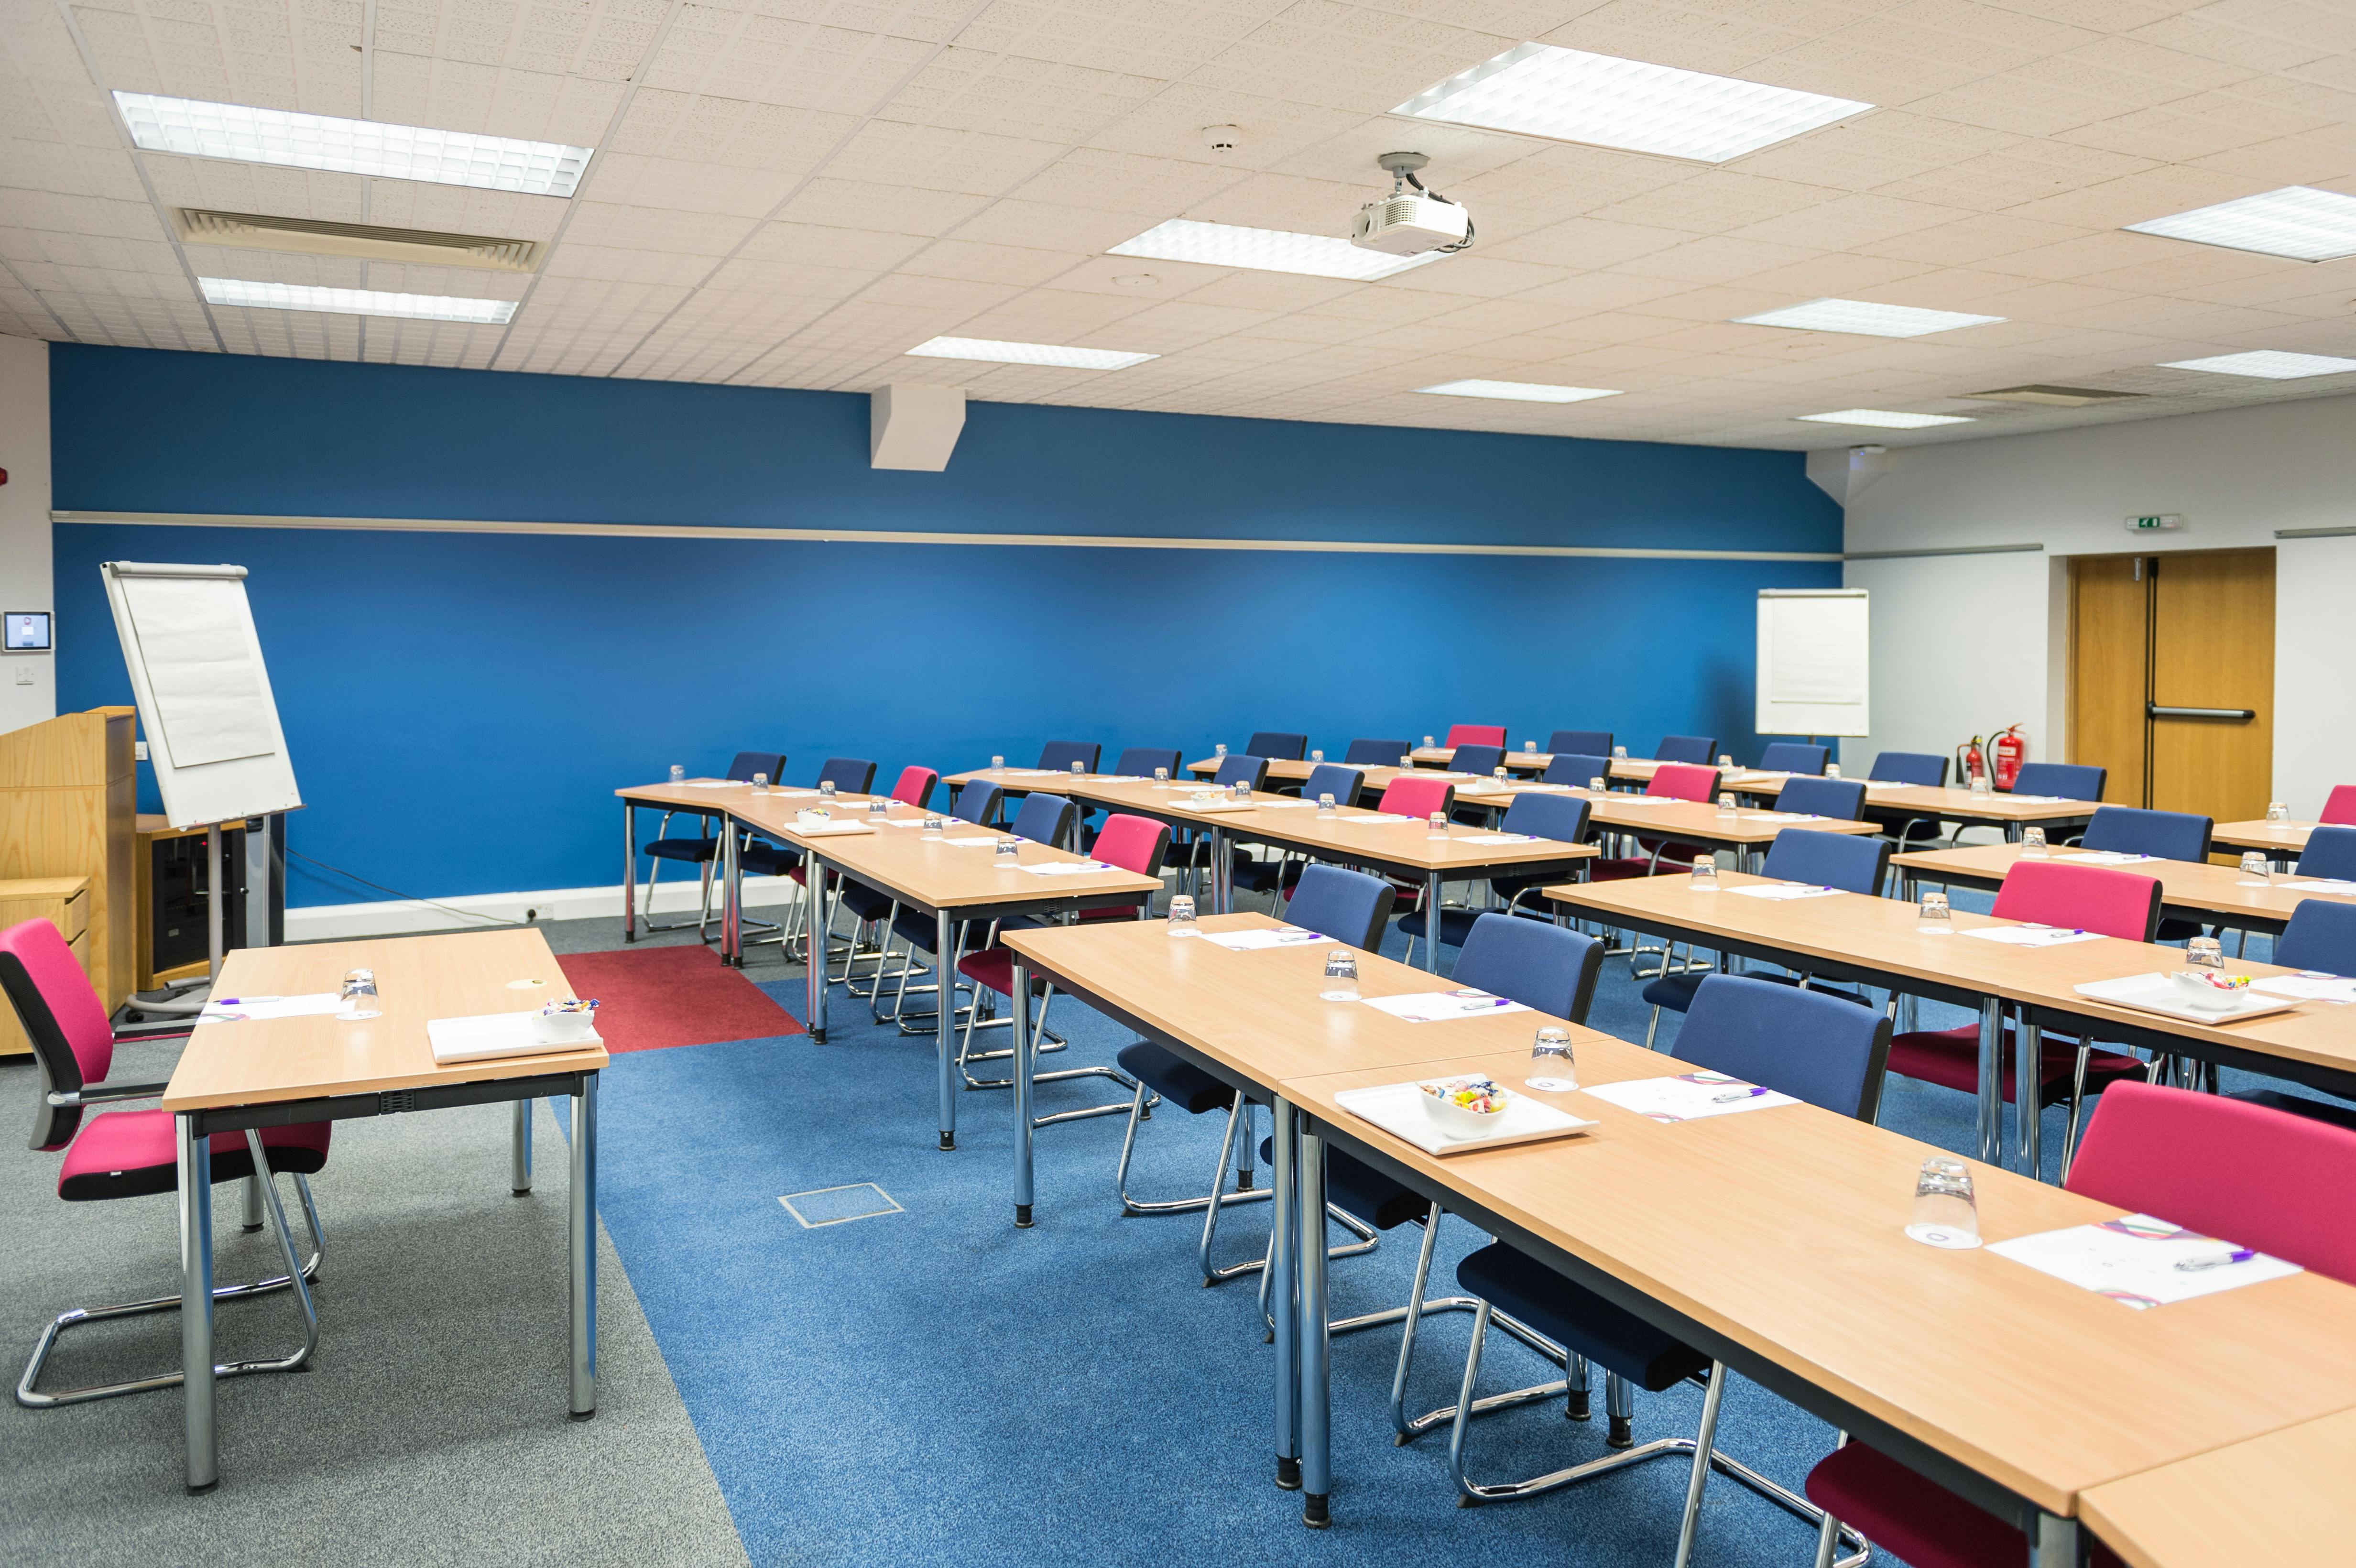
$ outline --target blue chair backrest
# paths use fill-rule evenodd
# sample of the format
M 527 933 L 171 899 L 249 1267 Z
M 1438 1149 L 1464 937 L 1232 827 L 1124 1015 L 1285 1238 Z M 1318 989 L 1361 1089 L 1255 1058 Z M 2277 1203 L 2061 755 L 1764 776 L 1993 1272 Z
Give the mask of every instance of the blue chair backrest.
M 1487 744 L 1472 743 L 1455 746 L 1449 767 L 1452 771 L 1471 773 L 1483 777 L 1490 776 L 1502 763 L 1505 753 L 1504 748 Z
M 1556 752 L 1542 776 L 1540 782 L 1567 784 L 1585 789 L 1594 778 L 1611 779 L 1609 755 Z
M 1803 813 L 1841 820 L 1861 820 L 1866 789 L 1860 781 L 1827 779 L 1811 776 L 1796 776 L 1787 781 L 1776 802 L 1776 810 Z
M 1393 888 L 1382 879 L 1325 864 L 1312 863 L 1304 869 L 1286 910 L 1287 922 L 1316 932 L 1344 944 L 1371 951 L 1377 949 L 1388 920 L 1394 897 Z
M 2356 977 L 2356 905 L 2321 898 L 2307 898 L 2298 902 L 2285 930 L 2275 940 L 2272 961 L 2282 965 Z M 2340 829 L 2355 836 L 2356 829 Z
M 764 774 L 772 784 L 782 784 L 783 769 L 787 760 L 786 754 L 756 752 L 739 752 L 734 759 L 724 777 L 734 782 L 751 782 L 755 772 Z
M 2169 860 L 2204 862 L 2210 851 L 2212 818 L 2187 813 L 2104 805 L 2094 812 L 2083 837 L 2084 849 L 2148 855 Z
M 1117 774 L 1151 778 L 1156 767 L 1166 768 L 1173 778 L 1179 776 L 1181 754 L 1177 750 L 1148 747 L 1130 747 L 1120 752 L 1112 771 Z
M 1364 766 L 1372 765 L 1395 766 L 1402 756 L 1409 754 L 1414 748 L 1411 741 L 1402 739 L 1358 738 L 1351 741 L 1343 760 L 1346 763 Z
M 1712 737 L 1672 735 L 1664 737 L 1655 752 L 1655 760 L 1708 765 L 1715 762 L 1716 741 Z
M 871 794 L 877 763 L 870 760 L 842 757 L 829 758 L 819 771 L 817 783 L 832 783 L 838 791 L 854 794 Z
M 1829 756 L 1829 747 L 1798 742 L 1772 742 L 1764 749 L 1759 765 L 1761 769 L 1810 774 L 1822 774 Z
M 1890 1039 L 1890 1023 L 1880 1012 L 1830 995 L 1747 977 L 1711 973 L 1701 981 L 1671 1051 L 1677 1058 L 1869 1123 L 1874 1118 Z
M 1009 830 L 1017 837 L 1054 846 L 1061 846 L 1069 833 L 1076 813 L 1074 803 L 1065 796 L 1033 792 L 1026 797 Z
M 1548 794 L 1531 793 L 1515 795 L 1502 822 L 1502 830 L 1579 844 L 1587 837 L 1591 807 L 1588 797 Z
M 1100 755 L 1100 746 L 1096 743 L 1064 741 L 1051 741 L 1044 746 L 1037 767 L 1068 773 L 1074 761 L 1082 763 L 1084 772 L 1092 773 L 1097 771 Z
M 2356 827 L 2339 826 L 2320 826 L 2311 830 L 2307 846 L 2297 859 L 2297 870 L 2303 877 L 2356 880 Z
M 1558 755 L 1566 752 L 1582 754 L 1610 756 L 1613 744 L 1612 733 L 1609 731 L 1591 731 L 1570 730 L 1553 731 L 1547 748 L 1549 752 Z
M 1346 806 L 1354 804 L 1363 785 L 1364 774 L 1360 769 L 1329 763 L 1315 765 L 1302 789 L 1302 798 L 1314 803 L 1323 795 L 1331 794 L 1337 806 Z
M 1307 737 L 1304 733 L 1282 732 L 1254 732 L 1244 749 L 1249 754 L 1271 759 L 1299 761 L 1306 757 Z
M 1878 896 L 1884 882 L 1891 844 L 1879 836 L 1841 834 L 1787 827 L 1775 837 L 1763 865 L 1762 875 L 1781 880 L 1832 887 L 1856 893 Z
M 968 784 L 958 791 L 950 815 L 978 826 L 993 824 L 1002 810 L 1004 795 L 1001 786 L 978 782 Z
M 1492 912 L 1479 916 L 1466 938 L 1451 977 L 1457 986 L 1479 988 L 1543 1012 L 1583 1025 L 1590 1006 L 1603 955 L 1602 942 L 1547 923 Z
M 1268 766 L 1268 760 L 1260 755 L 1231 754 L 1221 760 L 1213 780 L 1222 788 L 1240 782 L 1255 792 L 1265 789 Z
M 2023 763 L 2013 784 L 2013 794 L 2051 795 L 2072 800 L 2100 801 L 2105 784 L 2107 769 L 2100 766 L 2044 762 Z
M 1943 787 L 1946 782 L 1950 759 L 1944 755 L 1886 751 L 1878 754 L 1869 772 L 1873 781 L 1930 787 Z

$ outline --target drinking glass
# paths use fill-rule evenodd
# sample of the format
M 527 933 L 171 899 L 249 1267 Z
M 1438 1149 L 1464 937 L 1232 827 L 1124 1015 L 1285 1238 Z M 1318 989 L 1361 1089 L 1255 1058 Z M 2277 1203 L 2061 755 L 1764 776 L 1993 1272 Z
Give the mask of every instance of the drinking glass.
M 1837 779 L 1842 776 L 1840 764 L 1837 763 L 1827 763 L 1825 768 L 1824 776 L 1833 779 Z
M 1522 749 L 1525 753 L 1535 753 L 1537 750 L 1537 742 L 1533 740 L 1526 740 Z
M 1447 820 L 1442 813 L 1435 812 L 1429 816 L 1427 835 L 1427 838 L 1446 838 L 1449 835 Z
M 2266 809 L 2265 820 L 2271 822 L 2282 822 L 2290 819 L 2286 803 L 2277 802 L 2271 802 Z
M 1401 769 L 1410 769 L 1413 765 L 1413 758 L 1411 754 L 1402 754 L 1398 760 L 1398 766 Z
M 1153 771 L 1153 778 L 1157 788 L 1167 788 L 1170 777 L 1170 773 L 1168 767 L 1157 765 Z
M 1612 755 L 1615 760 L 1625 760 L 1629 754 L 1627 749 L 1624 745 L 1618 745 L 1613 748 Z
M 1969 793 L 1976 795 L 1985 795 L 1992 793 L 1991 781 L 1985 773 L 1973 773 L 1970 778 Z
M 1076 776 L 1084 776 L 1086 771 L 1084 763 L 1080 759 L 1075 759 L 1070 765 L 1070 773 Z
M 1325 755 L 1322 750 L 1312 750 L 1310 754 L 1310 760 L 1312 764 L 1323 764 L 1325 760 Z
M 920 835 L 924 839 L 937 839 L 942 838 L 945 826 L 943 818 L 937 816 L 927 815 L 924 819 Z
M 686 773 L 683 765 L 672 764 L 669 770 L 669 781 L 674 786 L 683 783 L 686 777 Z
M 888 816 L 889 803 L 882 797 L 872 797 L 867 804 L 867 814 L 871 820 L 882 819 Z
M 821 780 L 819 785 L 819 794 L 823 801 L 832 801 L 837 794 L 836 785 L 832 780 Z
M 1005 759 L 1003 755 L 998 754 L 992 754 L 990 764 L 991 771 L 1003 771 L 1005 764 Z
M 1719 891 L 1718 869 L 1713 857 L 1704 856 L 1696 859 L 1692 863 L 1689 884 L 1691 891 L 1714 893 Z
M 1248 797 L 1248 786 L 1238 780 L 1228 786 L 1228 799 L 1235 801 L 1243 801 Z
M 1731 771 L 1734 766 L 1734 760 L 1730 754 L 1721 753 L 1718 760 L 1718 765 L 1721 771 Z
M 2222 971 L 2224 965 L 2221 941 L 2213 937 L 2201 936 L 2190 939 L 2186 945 L 2185 967 Z
M 1318 798 L 1316 815 L 1320 817 L 1332 817 L 1337 815 L 1334 796 L 1330 793 L 1321 793 Z
M 1507 780 L 1508 771 L 1505 766 L 1500 765 L 1493 769 L 1493 776 L 1494 780 L 1501 782 Z
M 2263 851 L 2253 850 L 2244 853 L 2241 859 L 2237 886 L 2268 886 L 2271 882 L 2270 862 Z
M 1197 923 L 1195 901 L 1189 895 L 1178 894 L 1172 897 L 1165 923 L 1165 934 L 1172 938 L 1184 938 L 1199 936 L 1200 931 Z
M 1020 863 L 1019 857 L 1020 840 L 1011 837 L 998 841 L 993 850 L 993 864 L 999 870 L 1010 870 L 1019 869 Z
M 1357 964 L 1355 953 L 1346 949 L 1334 949 L 1330 952 L 1325 962 L 1320 997 L 1324 1000 L 1355 1002 L 1361 998 Z
M 1228 755 L 1228 747 L 1224 743 L 1215 744 L 1215 756 L 1223 759 Z
M 1567 1092 L 1578 1088 L 1573 1044 L 1569 1031 L 1560 1025 L 1546 1024 L 1537 1028 L 1531 1051 L 1533 1076 L 1524 1079 L 1526 1086 L 1547 1092 Z
M 1600 794 L 1607 791 L 1607 780 L 1601 776 L 1594 776 L 1590 779 L 1588 786 L 1590 792 Z
M 1954 933 L 1954 928 L 1948 897 L 1944 891 L 1927 891 L 1922 894 L 1918 909 L 1917 933 L 1929 935 L 1946 935 Z
M 1422 737 L 1421 746 L 1427 750 L 1434 748 L 1435 739 L 1431 734 L 1427 734 Z
M 1918 1179 L 1912 1221 L 1904 1229 L 1908 1237 L 1933 1246 L 1958 1251 L 1979 1246 L 1980 1243 L 1975 1194 L 1969 1168 L 1960 1158 L 1936 1155 L 1922 1161 Z
M 2050 851 L 2044 828 L 2030 826 L 2023 830 L 2021 859 L 2041 859 L 2050 858 Z
M 1730 793 L 1722 793 L 1718 796 L 1717 814 L 1719 817 L 1732 817 L 1738 814 L 1735 795 Z
M 378 983 L 371 968 L 356 968 L 348 972 L 342 982 L 339 994 L 344 1008 L 337 1016 L 339 1020 L 355 1021 L 381 1017 L 381 1011 L 373 1005 L 379 996 Z
M 755 772 L 753 775 L 751 782 L 752 793 L 755 795 L 765 795 L 768 793 L 768 778 L 766 773 Z

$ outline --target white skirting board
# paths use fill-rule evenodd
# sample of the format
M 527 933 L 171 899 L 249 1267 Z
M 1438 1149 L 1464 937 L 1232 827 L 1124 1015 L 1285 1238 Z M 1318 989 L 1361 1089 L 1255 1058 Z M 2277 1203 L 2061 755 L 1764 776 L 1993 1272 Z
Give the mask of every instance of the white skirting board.
M 618 885 L 454 896 L 429 902 L 403 900 L 299 907 L 286 910 L 284 932 L 288 942 L 348 939 L 432 931 L 453 931 L 524 920 L 530 911 L 541 921 L 619 916 L 622 898 Z M 657 884 L 653 904 L 654 914 L 667 922 L 693 914 L 701 898 L 697 880 L 690 876 L 675 882 L 668 878 Z M 747 876 L 742 885 L 745 908 L 766 908 L 794 903 L 802 889 L 787 877 Z M 719 900 L 715 891 L 713 907 L 715 928 Z

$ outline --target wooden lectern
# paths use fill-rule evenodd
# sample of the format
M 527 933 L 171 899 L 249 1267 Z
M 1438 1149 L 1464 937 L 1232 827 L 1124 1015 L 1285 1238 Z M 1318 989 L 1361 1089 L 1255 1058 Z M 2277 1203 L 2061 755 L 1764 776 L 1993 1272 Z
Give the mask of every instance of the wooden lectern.
M 94 987 L 111 1012 L 132 992 L 134 968 L 134 906 L 135 788 L 134 745 L 136 709 L 117 706 L 65 715 L 0 735 L 0 880 L 62 877 L 88 877 L 86 964 Z M 0 1054 L 30 1050 L 11 1008 L 0 1008 Z

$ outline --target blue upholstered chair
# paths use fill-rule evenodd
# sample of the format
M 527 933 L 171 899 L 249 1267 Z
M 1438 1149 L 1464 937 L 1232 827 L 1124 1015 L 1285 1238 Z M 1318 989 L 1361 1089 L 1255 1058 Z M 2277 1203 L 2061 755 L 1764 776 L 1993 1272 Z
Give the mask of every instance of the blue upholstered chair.
M 1035 765 L 1039 769 L 1068 773 L 1075 761 L 1081 763 L 1083 773 L 1094 773 L 1098 769 L 1101 749 L 1099 743 L 1067 741 L 1050 741 L 1044 745 L 1039 760 Z
M 938 939 L 932 923 L 916 919 L 894 901 L 879 918 L 883 939 L 874 993 L 879 999 L 884 979 L 897 979 L 894 1006 L 889 1017 L 903 1034 L 931 1032 L 931 1026 L 905 1014 L 905 1002 L 910 994 L 926 995 L 938 990 L 933 984 L 910 987 L 910 976 L 923 971 L 916 962 L 916 951 L 931 952 Z M 1004 795 L 1001 786 L 975 781 L 958 791 L 948 817 L 974 826 L 987 826 L 994 822 L 1003 809 Z M 909 939 L 909 948 L 895 974 L 884 973 L 894 938 Z M 906 933 L 922 925 L 922 934 L 910 939 Z
M 1401 757 L 1410 754 L 1415 743 L 1405 739 L 1358 738 L 1351 741 L 1343 759 L 1344 763 L 1358 766 L 1398 766 Z
M 1479 743 L 1471 743 L 1454 747 L 1449 766 L 1450 771 L 1466 773 L 1481 778 L 1489 778 L 1503 763 L 1505 753 L 1504 747 Z
M 849 757 L 830 757 L 822 766 L 815 782 L 820 785 L 831 784 L 839 793 L 861 795 L 871 794 L 877 764 L 873 761 Z
M 1945 755 L 1884 751 L 1878 754 L 1869 771 L 1869 776 L 1872 782 L 1937 788 L 1945 786 L 1951 759 Z
M 1860 781 L 1797 775 L 1787 782 L 1776 800 L 1777 811 L 1811 815 L 1835 820 L 1851 821 L 1861 820 L 1867 786 Z
M 1609 786 L 1611 761 L 1609 753 L 1586 753 L 1558 751 L 1553 753 L 1548 765 L 1542 774 L 1539 782 L 1587 788 L 1595 778 L 1603 778 Z
M 678 809 L 666 810 L 657 827 L 655 838 L 643 846 L 643 853 L 654 863 L 649 867 L 641 910 L 641 923 L 648 932 L 686 929 L 687 922 L 655 924 L 646 918 L 650 913 L 654 889 L 663 862 L 701 867 L 701 891 L 698 919 L 692 923 L 701 939 L 709 918 L 712 877 L 721 841 L 710 831 L 713 819 L 709 814 L 699 817 L 702 832 L 691 837 L 669 837 L 665 835 Z M 750 783 L 757 773 L 774 784 L 780 782 L 787 754 L 755 752 L 736 752 L 724 776 L 733 782 Z
M 1308 862 L 1305 858 L 1288 851 L 1272 859 L 1257 859 L 1248 848 L 1238 845 L 1233 851 L 1233 878 L 1236 888 L 1259 892 L 1275 893 L 1280 905 L 1287 886 Z M 1359 768 L 1328 763 L 1314 766 L 1301 790 L 1301 798 L 1314 805 L 1324 795 L 1331 795 L 1338 808 L 1354 805 L 1363 786 L 1364 773 Z
M 1714 737 L 1671 735 L 1664 737 L 1655 751 L 1655 761 L 1710 765 L 1716 761 L 1717 742 Z
M 1304 733 L 1264 731 L 1252 733 L 1245 749 L 1250 755 L 1277 760 L 1298 761 L 1305 759 L 1308 737 Z
M 1179 777 L 1182 752 L 1175 749 L 1150 747 L 1129 747 L 1119 753 L 1112 772 L 1119 776 L 1151 778 L 1156 767 L 1164 768 L 1171 778 Z
M 2214 820 L 2195 814 L 2104 805 L 2094 813 L 2080 842 L 2084 850 L 2153 856 L 2161 859 L 2204 863 L 2210 852 Z M 2157 939 L 2164 942 L 2184 940 L 2202 934 L 2204 927 L 2200 922 L 2163 916 Z
M 1569 730 L 1553 731 L 1546 749 L 1552 754 L 1575 753 L 1609 757 L 1613 748 L 1613 732 Z
M 2311 830 L 2307 845 L 2297 859 L 2297 872 L 2303 879 L 2356 880 L 2356 827 L 2338 826 L 2319 826 Z M 2278 956 L 2276 962 L 2291 962 Z
M 2107 768 L 2094 765 L 2040 762 L 2024 763 L 2017 773 L 2011 793 L 2025 795 L 2050 795 L 2072 800 L 2100 801 L 2106 783 Z
M 1587 840 L 1591 806 L 1585 796 L 1531 793 L 1516 795 L 1505 814 L 1500 830 L 1578 844 Z M 1539 872 L 1499 874 L 1489 880 L 1494 895 L 1506 899 L 1505 914 L 1527 913 L 1541 921 L 1549 917 L 1544 909 L 1524 911 L 1520 905 L 1545 885 L 1578 876 L 1558 868 Z M 1462 949 L 1475 923 L 1488 912 L 1481 909 L 1443 906 L 1440 914 L 1440 941 Z M 1419 908 L 1400 916 L 1398 929 L 1409 939 L 1404 961 L 1413 963 L 1415 944 L 1428 934 L 1426 912 Z
M 1222 1267 L 1211 1260 L 1217 1220 L 1224 1206 L 1266 1199 L 1269 1189 L 1253 1188 L 1253 1148 L 1246 1095 L 1158 1043 L 1140 1040 L 1121 1049 L 1116 1060 L 1137 1085 L 1116 1171 L 1116 1188 L 1125 1215 L 1166 1215 L 1203 1211 L 1205 1219 L 1197 1256 L 1205 1285 L 1264 1269 L 1264 1258 Z M 1158 1201 L 1133 1199 L 1125 1189 L 1137 1133 L 1148 1093 L 1194 1115 L 1224 1109 L 1228 1114 L 1208 1197 Z M 1289 923 L 1318 932 L 1337 944 L 1373 953 L 1387 924 L 1394 894 L 1381 879 L 1332 866 L 1312 863 L 1301 872 L 1288 911 Z M 1375 1231 L 1354 1219 L 1344 1221 L 1361 1239 L 1328 1255 L 1344 1257 L 1372 1249 Z M 1237 1190 L 1225 1191 L 1225 1172 L 1231 1153 L 1237 1161 Z
M 1536 1496 L 1657 1457 L 1689 1454 L 1692 1467 L 1680 1532 L 1678 1562 L 1687 1562 L 1708 1475 L 1714 1468 L 1757 1490 L 1769 1483 L 1712 1447 L 1726 1380 L 1725 1367 L 1645 1320 L 1503 1242 L 1470 1253 L 1457 1268 L 1458 1284 L 1480 1301 L 1453 1416 L 1449 1464 L 1466 1500 L 1486 1502 Z M 1715 974 L 1703 981 L 1676 1049 L 1679 1059 L 1869 1123 L 1874 1116 L 1889 1048 L 1890 1023 L 1880 1016 L 1808 991 Z M 1486 1330 L 1494 1312 L 1506 1312 L 1576 1354 L 1605 1368 L 1609 1454 L 1529 1480 L 1494 1484 L 1477 1483 L 1466 1474 L 1465 1442 Z M 1660 1438 L 1636 1446 L 1633 1434 L 1633 1388 L 1662 1392 L 1690 1379 L 1701 1379 L 1707 1391 L 1696 1438 Z
M 1878 836 L 1849 835 L 1787 827 L 1772 843 L 1761 874 L 1779 880 L 1832 888 L 1869 896 L 1878 895 L 1883 887 L 1892 845 Z M 1643 991 L 1642 999 L 1652 1006 L 1644 1045 L 1653 1049 L 1662 1010 L 1687 1013 L 1699 986 L 1708 977 L 1708 974 L 1683 973 L 1655 979 Z M 1772 975 L 1751 976 L 1778 984 L 1801 985 L 1858 1005 L 1871 1006 L 1865 995 L 1821 986 L 1798 976 Z
M 2273 962 L 2297 969 L 2356 978 L 2356 905 L 2322 898 L 2307 898 L 2297 904 L 2285 930 L 2274 941 Z M 2356 1130 L 2356 1106 L 2339 1101 L 2320 1101 L 2268 1088 L 2235 1093 L 2233 1097 Z M 2323 827 L 2314 830 L 2299 868 L 2302 876 L 2342 874 L 2308 871 L 2308 861 L 2315 856 L 2317 837 L 2334 834 L 2342 842 L 2339 851 L 2356 862 L 2356 828 Z M 2342 869 L 2356 873 L 2356 863 Z
M 1764 748 L 1759 764 L 1761 770 L 1808 774 L 1822 774 L 1829 757 L 1829 748 L 1823 745 L 1787 741 L 1771 743 Z

